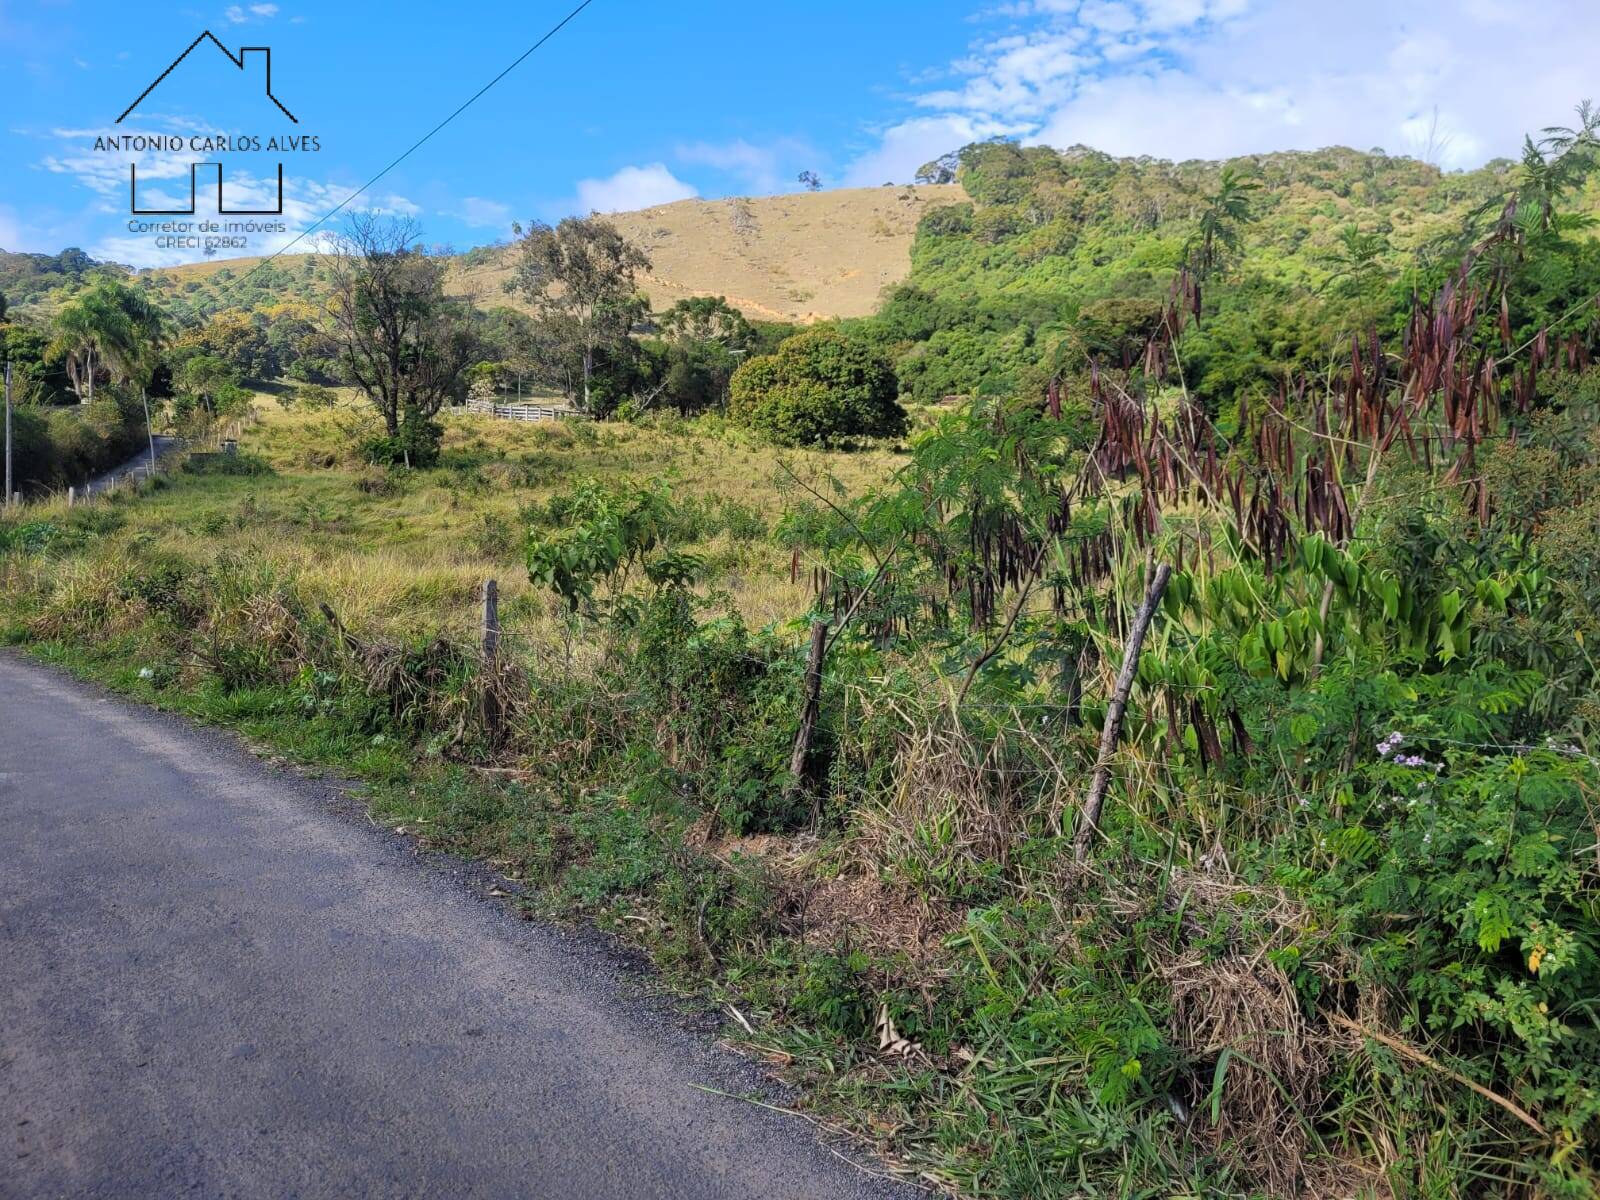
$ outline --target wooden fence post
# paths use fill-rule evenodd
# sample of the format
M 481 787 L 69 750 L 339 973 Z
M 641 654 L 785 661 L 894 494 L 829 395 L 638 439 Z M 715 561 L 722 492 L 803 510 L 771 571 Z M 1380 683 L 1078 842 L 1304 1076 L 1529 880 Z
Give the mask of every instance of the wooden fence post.
M 492 743 L 498 743 L 503 731 L 503 712 L 501 704 L 498 655 L 501 631 L 498 613 L 498 587 L 496 579 L 487 579 L 484 584 L 482 594 L 482 647 L 483 661 L 481 679 L 482 710 L 486 731 Z
M 482 594 L 482 650 L 486 662 L 492 663 L 497 657 L 500 638 L 500 626 L 498 614 L 498 589 L 496 580 L 490 579 L 485 581 Z
M 1092 838 L 1097 831 L 1109 781 L 1111 761 L 1120 733 L 1145 636 L 1172 573 L 1170 565 L 1162 564 L 1157 568 L 1135 617 L 1104 724 L 1091 785 L 1080 815 L 1075 840 L 1075 859 L 1080 863 L 1086 858 Z
M 67 499 L 69 508 L 74 507 L 76 502 L 76 488 L 73 486 L 69 486 Z
M 804 697 L 800 724 L 793 746 L 790 765 L 790 776 L 785 788 L 785 802 L 791 802 L 804 786 L 806 765 L 819 714 L 823 664 L 830 620 L 819 620 L 812 623 L 810 643 L 804 681 Z

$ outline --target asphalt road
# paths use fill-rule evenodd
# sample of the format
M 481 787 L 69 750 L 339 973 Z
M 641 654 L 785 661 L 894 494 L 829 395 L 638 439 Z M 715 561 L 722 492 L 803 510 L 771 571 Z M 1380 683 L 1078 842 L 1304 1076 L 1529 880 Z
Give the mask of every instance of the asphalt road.
M 340 789 L 260 764 L 230 738 L 116 699 L 0 652 L 0 1197 L 549 1197 L 553 1198 L 904 1197 L 921 1193 L 872 1177 L 820 1142 L 804 1121 L 693 1087 L 750 1095 L 763 1085 L 753 1065 L 715 1047 L 705 1021 L 646 996 L 648 979 L 596 936 L 525 923 L 485 893 L 495 880 L 481 869 L 417 851 L 402 837 L 370 825 Z
M 124 480 L 143 478 L 150 473 L 152 455 L 150 449 L 144 449 L 125 462 L 82 485 L 81 491 L 87 495 L 97 495 L 107 491 Z M 152 440 L 154 444 L 154 454 L 158 463 L 179 449 L 181 445 L 180 439 L 164 435 L 155 435 Z

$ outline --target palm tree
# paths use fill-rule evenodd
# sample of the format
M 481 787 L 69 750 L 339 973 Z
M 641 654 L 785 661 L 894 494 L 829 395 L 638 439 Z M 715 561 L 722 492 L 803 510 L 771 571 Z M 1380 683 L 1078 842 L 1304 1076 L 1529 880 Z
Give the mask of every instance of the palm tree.
M 131 327 L 133 338 L 123 365 L 125 377 L 137 378 L 141 383 L 147 384 L 159 360 L 159 352 L 167 342 L 168 332 L 163 312 L 150 301 L 144 292 L 119 286 L 117 290 L 119 304 Z
M 50 353 L 65 355 L 67 372 L 74 392 L 84 404 L 93 400 L 95 375 L 104 368 L 115 379 L 148 376 L 164 337 L 163 316 L 142 295 L 113 280 L 99 280 L 62 309 L 55 318 Z
M 1202 281 L 1222 265 L 1224 251 L 1236 251 L 1240 243 L 1240 228 L 1251 219 L 1250 194 L 1260 189 L 1259 182 L 1240 178 L 1233 167 L 1224 167 L 1220 173 L 1217 191 L 1205 199 L 1207 204 L 1189 249 L 1195 274 Z
M 1595 170 L 1600 149 L 1600 113 L 1590 101 L 1584 101 L 1576 108 L 1580 123 L 1575 127 L 1547 127 L 1538 144 L 1526 137 L 1522 162 L 1524 177 L 1520 189 L 1522 196 L 1536 205 L 1541 232 L 1551 232 L 1556 223 L 1555 209 L 1564 193 L 1580 185 Z

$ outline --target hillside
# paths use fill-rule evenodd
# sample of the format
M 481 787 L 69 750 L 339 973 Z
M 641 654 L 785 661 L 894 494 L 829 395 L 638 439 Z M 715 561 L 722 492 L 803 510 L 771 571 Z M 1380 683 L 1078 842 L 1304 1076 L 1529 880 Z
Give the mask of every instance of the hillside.
M 628 238 L 647 250 L 654 267 L 640 280 L 654 307 L 660 310 L 685 297 L 722 295 L 752 319 L 805 321 L 867 315 L 877 309 L 884 288 L 903 280 L 911 269 L 910 248 L 918 223 L 929 209 L 965 198 L 958 185 L 843 190 L 764 197 L 684 201 L 611 217 Z M 465 265 L 456 278 L 457 287 L 495 297 L 509 274 L 509 256 L 502 251 L 483 264 Z
M 992 141 L 962 150 L 958 177 L 970 201 L 945 206 L 923 221 L 912 248 L 912 272 L 862 332 L 878 340 L 899 362 L 902 387 L 917 399 L 1033 390 L 1046 366 L 1090 352 L 1113 362 L 1137 352 L 1158 319 L 1176 267 L 1197 235 L 1199 219 L 1226 175 L 1238 189 L 1241 214 L 1206 289 L 1207 319 L 1185 340 L 1184 359 L 1189 384 L 1213 404 L 1226 404 L 1245 391 L 1275 388 L 1288 372 L 1313 370 L 1357 328 L 1396 308 L 1414 285 L 1429 290 L 1501 208 L 1518 168 L 1501 160 L 1469 172 L 1448 173 L 1408 157 L 1342 148 L 1246 156 L 1225 162 L 1117 158 L 1079 146 L 1064 151 Z M 1568 248 L 1572 259 L 1525 293 L 1507 297 L 1515 326 L 1581 300 L 1596 242 L 1583 236 Z M 1578 224 L 1600 212 L 1600 189 L 1592 180 L 1575 189 L 1570 199 Z
M 803 321 L 868 315 L 877 309 L 884 289 L 903 280 L 911 269 L 910 248 L 919 222 L 929 209 L 965 199 L 959 185 L 833 190 L 755 198 L 689 200 L 610 217 L 628 237 L 647 250 L 654 266 L 640 281 L 654 308 L 663 309 L 682 297 L 722 295 L 753 319 Z M 262 295 L 236 296 L 228 285 L 243 278 L 261 261 L 258 257 L 203 262 L 148 272 L 159 287 L 200 302 L 261 303 Z M 505 247 L 488 247 L 460 256 L 451 272 L 451 291 L 476 295 L 485 306 L 519 303 L 502 289 L 511 272 L 511 251 Z M 285 255 L 251 281 L 252 294 L 307 286 L 314 277 L 313 255 Z

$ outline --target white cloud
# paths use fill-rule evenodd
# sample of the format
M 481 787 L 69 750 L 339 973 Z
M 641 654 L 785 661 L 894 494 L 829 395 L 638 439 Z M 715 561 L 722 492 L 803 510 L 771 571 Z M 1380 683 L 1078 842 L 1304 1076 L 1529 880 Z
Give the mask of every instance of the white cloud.
M 675 157 L 681 162 L 708 167 L 734 176 L 753 194 L 769 194 L 797 186 L 798 169 L 811 167 L 820 156 L 809 143 L 793 138 L 779 138 L 759 146 L 741 138 L 723 143 L 700 142 L 681 144 L 676 148 Z
M 1029 141 L 1061 146 L 1083 143 L 1116 154 L 1147 154 L 1181 160 L 1340 144 L 1434 157 L 1444 167 L 1476 166 L 1490 157 L 1517 153 L 1523 133 L 1565 121 L 1578 101 L 1597 91 L 1592 65 L 1600 55 L 1600 13 L 1589 0 L 1551 0 L 1531 22 L 1505 0 L 1423 0 L 1401 7 L 1384 0 L 1350 0 L 1339 6 L 1283 0 L 1020 0 L 982 15 L 991 31 L 943 71 L 941 83 L 908 98 L 931 115 L 888 126 L 879 145 L 850 168 L 855 182 L 906 177 L 905 167 L 961 145 L 967 130 L 1005 128 Z M 1489 82 L 1512 79 L 1514 88 Z
M 15 252 L 23 250 L 27 247 L 22 227 L 13 210 L 8 207 L 0 206 L 0 249 Z
M 698 193 L 694 187 L 676 178 L 664 164 L 658 162 L 641 166 L 626 166 L 608 178 L 580 180 L 577 186 L 577 208 L 583 212 L 599 212 L 604 213 L 630 211 L 696 197 Z
M 444 215 L 455 217 L 465 224 L 477 228 L 487 228 L 510 229 L 512 210 L 508 205 L 492 200 L 470 196 L 462 199 L 454 209 L 445 210 Z
M 243 24 L 269 20 L 277 15 L 279 11 L 278 5 L 271 3 L 257 3 L 246 6 L 236 5 L 229 6 L 224 12 L 225 17 L 231 24 Z
M 911 181 L 918 168 L 948 151 L 992 137 L 1024 132 L 1026 127 L 963 114 L 913 118 L 890 127 L 881 134 L 879 145 L 853 162 L 845 174 L 843 187 L 872 187 L 888 182 L 903 183 Z

